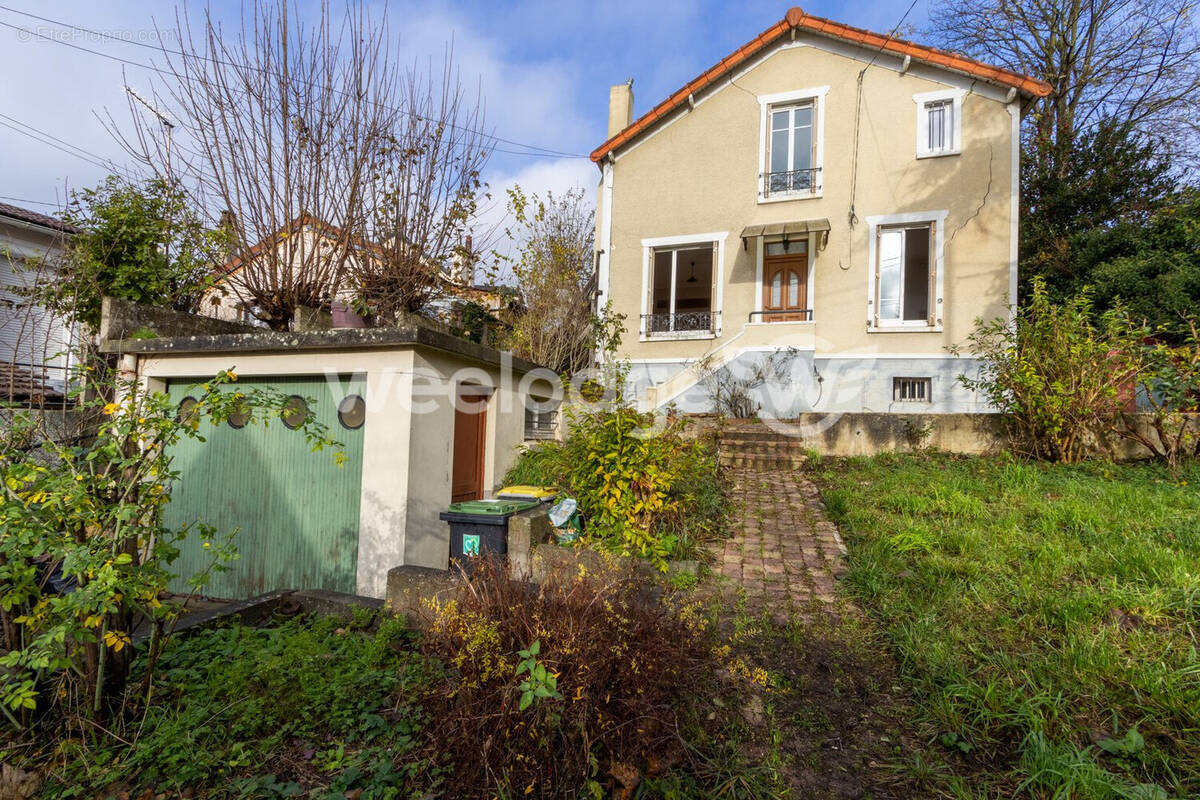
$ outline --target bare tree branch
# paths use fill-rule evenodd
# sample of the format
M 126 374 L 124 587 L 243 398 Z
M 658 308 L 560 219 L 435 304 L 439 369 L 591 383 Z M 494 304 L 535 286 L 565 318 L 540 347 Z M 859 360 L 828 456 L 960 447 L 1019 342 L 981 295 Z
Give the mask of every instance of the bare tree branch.
M 1190 0 L 948 0 L 933 11 L 930 34 L 944 47 L 1043 79 L 1053 87 L 1050 95 L 1037 103 L 1030 118 L 1034 124 L 1052 136 L 1060 152 L 1066 152 L 1077 135 L 1107 119 L 1130 122 L 1143 135 L 1156 139 L 1176 158 L 1194 161 L 1196 136 L 1200 133 L 1200 38 L 1194 17 L 1200 3 Z

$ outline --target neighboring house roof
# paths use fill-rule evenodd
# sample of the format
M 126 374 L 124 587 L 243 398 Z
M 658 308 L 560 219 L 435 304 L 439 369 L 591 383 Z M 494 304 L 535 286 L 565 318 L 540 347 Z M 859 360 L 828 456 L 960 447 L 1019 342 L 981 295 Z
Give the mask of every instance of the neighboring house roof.
M 269 236 L 264 238 L 244 253 L 235 256 L 223 264 L 216 267 L 213 271 L 218 277 L 218 282 L 234 273 L 249 260 L 266 251 L 268 247 L 277 246 L 280 240 L 287 235 L 293 235 L 302 231 L 308 226 L 329 237 L 336 237 L 341 235 L 341 229 L 307 213 L 299 216 L 291 221 L 288 225 Z
M 57 218 L 0 202 L 0 217 L 5 217 L 46 228 L 69 234 L 75 234 L 79 229 Z
M 676 92 L 590 153 L 591 160 L 596 163 L 614 150 L 631 141 L 687 102 L 689 97 L 713 84 L 794 29 L 856 44 L 916 60 L 1016 90 L 1029 97 L 1044 97 L 1052 91 L 1049 84 L 1007 69 L 986 64 L 961 55 L 909 42 L 808 14 L 798 7 L 792 7 L 782 19 Z
M 32 370 L 27 367 L 0 360 L 0 401 L 37 399 L 62 401 L 64 397 L 62 391 L 50 385 L 47 371 L 43 369 Z

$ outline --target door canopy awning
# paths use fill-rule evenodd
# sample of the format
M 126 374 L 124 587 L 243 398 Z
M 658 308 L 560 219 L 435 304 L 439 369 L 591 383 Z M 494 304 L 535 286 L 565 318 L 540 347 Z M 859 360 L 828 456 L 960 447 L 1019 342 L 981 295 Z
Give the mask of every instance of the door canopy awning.
M 829 220 L 826 218 L 814 219 L 746 226 L 741 233 L 744 249 L 748 249 L 748 241 L 753 238 L 781 236 L 784 241 L 794 238 L 812 237 L 817 250 L 823 250 L 826 246 L 830 227 Z

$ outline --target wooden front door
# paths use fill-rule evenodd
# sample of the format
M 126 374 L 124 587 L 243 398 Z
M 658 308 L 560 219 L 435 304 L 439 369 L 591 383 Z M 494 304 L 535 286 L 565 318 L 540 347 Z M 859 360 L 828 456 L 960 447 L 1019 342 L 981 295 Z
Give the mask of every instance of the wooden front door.
M 808 257 L 806 253 L 775 256 L 769 256 L 764 259 L 763 279 L 763 321 L 803 321 L 808 319 L 807 292 Z
M 487 395 L 460 388 L 454 413 L 453 447 L 452 456 L 452 493 L 451 502 L 458 502 L 481 499 L 483 495 Z

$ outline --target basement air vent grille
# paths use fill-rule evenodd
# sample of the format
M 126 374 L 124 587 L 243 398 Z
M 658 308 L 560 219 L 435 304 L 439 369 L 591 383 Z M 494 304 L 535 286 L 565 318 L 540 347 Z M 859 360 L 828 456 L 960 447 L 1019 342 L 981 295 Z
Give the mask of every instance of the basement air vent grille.
M 893 400 L 897 402 L 932 403 L 931 378 L 927 377 L 894 377 L 893 382 Z

